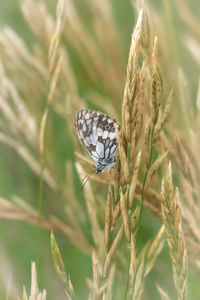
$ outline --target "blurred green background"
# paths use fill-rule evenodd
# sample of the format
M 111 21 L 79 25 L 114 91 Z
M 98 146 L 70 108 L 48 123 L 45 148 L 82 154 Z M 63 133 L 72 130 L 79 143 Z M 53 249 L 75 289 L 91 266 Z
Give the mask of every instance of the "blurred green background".
M 59 279 L 53 266 L 50 249 L 50 232 L 42 229 L 37 228 L 24 222 L 0 219 L 0 299 L 6 299 L 6 287 L 10 283 L 17 293 L 9 298 L 14 299 L 22 295 L 23 284 L 30 289 L 30 280 L 31 262 L 36 260 L 39 286 L 47 290 L 47 299 L 65 299 L 63 286 Z M 0 143 L 0 196 L 10 200 L 13 195 L 17 195 L 36 208 L 38 207 L 39 183 L 39 178 L 31 172 L 29 168 L 16 152 Z M 83 254 L 67 240 L 66 236 L 56 232 L 56 238 L 63 256 L 66 269 L 70 275 L 79 299 L 85 299 L 88 291 L 85 278 L 91 277 L 92 268 L 90 257 Z M 62 185 L 64 185 L 63 175 L 65 171 L 65 164 L 67 160 L 75 161 L 72 144 L 66 126 L 65 120 L 60 118 L 55 112 L 51 111 L 48 124 L 48 132 L 51 132 L 50 136 L 54 138 L 48 145 L 56 162 L 57 174 Z M 184 30 L 173 1 L 169 1 L 171 6 L 172 18 L 168 24 L 167 19 L 164 25 L 168 26 L 171 47 L 169 50 L 172 54 L 172 64 L 181 65 L 185 71 L 190 74 L 190 86 L 192 93 L 196 92 L 197 75 L 199 68 L 183 46 L 179 36 Z M 20 1 L 6 0 L 0 0 L 0 29 L 8 25 L 24 39 L 28 48 L 32 46 L 36 38 L 25 21 L 20 9 Z M 172 296 L 175 293 L 171 274 L 171 264 L 166 244 L 164 249 L 146 282 L 145 299 L 159 299 L 155 282 L 167 290 L 172 290 Z M 135 19 L 130 1 L 126 0 L 112 0 L 113 13 L 123 48 L 124 61 L 126 65 L 132 29 Z M 42 211 L 46 214 L 55 214 L 64 220 L 63 209 L 66 200 L 61 194 L 59 198 L 44 187 L 44 197 Z M 159 228 L 160 223 L 146 208 L 144 212 L 142 234 L 139 238 L 139 244 L 143 244 L 147 241 L 153 239 Z M 73 53 L 70 53 L 78 84 L 81 97 L 85 97 L 91 88 L 91 84 Z M 190 268 L 188 288 L 189 299 L 198 299 L 200 294 L 199 275 L 194 269 Z M 89 25 L 89 18 L 88 1 L 75 0 L 76 4 L 82 16 Z M 152 1 L 151 4 L 156 8 L 157 12 L 164 15 L 164 1 Z M 46 2 L 51 14 L 55 16 L 56 1 L 48 0 Z M 193 12 L 197 13 L 196 7 L 199 11 L 199 0 L 190 3 Z M 167 87 L 172 85 L 173 79 L 164 75 Z M 80 188 L 80 183 L 76 175 L 75 182 Z M 177 124 L 181 123 L 181 117 L 177 115 Z M 101 90 L 101 86 L 95 86 L 93 82 L 93 88 Z M 196 104 L 191 101 L 191 106 Z M 83 196 L 79 196 L 83 202 Z

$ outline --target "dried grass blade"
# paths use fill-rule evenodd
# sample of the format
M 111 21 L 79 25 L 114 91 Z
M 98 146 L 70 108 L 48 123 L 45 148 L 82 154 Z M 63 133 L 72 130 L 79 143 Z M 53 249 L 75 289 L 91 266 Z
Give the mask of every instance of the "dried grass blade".
M 107 199 L 106 203 L 105 214 L 105 242 L 106 248 L 108 248 L 109 238 L 110 231 L 111 219 L 112 218 L 111 213 L 112 213 L 111 208 L 111 203 L 112 193 L 111 186 L 109 186 L 108 189 Z
M 123 228 L 121 227 L 111 247 L 106 257 L 103 270 L 103 277 L 105 278 L 107 275 L 108 271 L 110 267 L 111 261 L 113 257 L 114 253 L 116 250 L 118 244 L 121 238 L 122 234 L 122 232 Z

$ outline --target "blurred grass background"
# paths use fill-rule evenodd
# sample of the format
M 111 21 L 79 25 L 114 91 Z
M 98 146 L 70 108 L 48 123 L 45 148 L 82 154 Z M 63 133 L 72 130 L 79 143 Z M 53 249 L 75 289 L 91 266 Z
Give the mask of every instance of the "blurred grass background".
M 22 286 L 30 287 L 30 274 L 31 262 L 36 260 L 39 286 L 47 290 L 48 299 L 64 299 L 65 297 L 62 285 L 53 266 L 50 250 L 50 231 L 41 229 L 38 236 L 38 228 L 24 222 L 0 219 L 0 299 L 6 299 L 6 287 L 10 283 L 16 290 L 16 297 L 22 294 Z M 180 65 L 188 76 L 191 94 L 195 96 L 198 79 L 199 67 L 184 45 L 182 39 L 187 30 L 184 26 L 174 1 L 152 1 L 151 4 L 159 14 L 163 15 L 167 33 L 166 37 L 169 48 L 165 49 L 171 57 L 171 64 L 166 64 L 166 57 L 161 57 L 166 90 L 173 86 L 175 76 L 174 69 Z M 10 200 L 13 195 L 17 195 L 36 208 L 38 207 L 39 178 L 31 172 L 27 165 L 16 152 L 1 143 L 0 150 L 0 196 Z M 66 121 L 51 110 L 49 118 L 47 133 L 48 137 L 48 150 L 53 154 L 56 168 L 55 172 L 61 186 L 64 186 L 65 161 L 69 160 L 75 162 L 73 147 L 66 125 Z M 57 238 L 67 271 L 70 275 L 79 299 L 85 299 L 87 294 L 85 278 L 91 276 L 91 258 L 72 245 L 68 239 L 62 233 L 55 233 Z M 25 20 L 20 9 L 20 1 L 1 0 L 0 7 L 0 29 L 8 25 L 23 38 L 27 47 L 31 49 L 36 39 Z M 114 17 L 123 49 L 124 69 L 127 61 L 132 29 L 135 19 L 131 3 L 127 0 L 112 0 L 112 5 Z M 167 246 L 165 246 L 150 276 L 146 279 L 145 299 L 159 299 L 159 295 L 155 287 L 155 282 L 167 290 L 174 290 L 171 273 L 171 266 Z M 91 90 L 97 90 L 108 98 L 109 96 L 102 86 L 91 81 L 73 50 L 69 48 L 69 57 L 74 70 L 81 98 L 85 98 Z M 55 214 L 64 220 L 63 208 L 66 200 L 62 195 L 51 193 L 45 185 L 42 212 L 46 214 Z M 159 227 L 160 222 L 145 208 L 143 219 L 143 227 L 142 234 L 139 238 L 139 244 L 143 244 L 155 235 Z M 194 269 L 190 267 L 188 289 L 189 299 L 198 299 L 200 294 L 199 273 Z M 90 29 L 90 15 L 89 2 L 76 0 L 75 4 L 89 31 Z M 172 118 L 184 135 L 185 130 L 181 115 L 180 108 L 174 102 Z M 56 1 L 44 1 L 53 17 L 55 15 Z M 199 10 L 199 0 L 192 0 L 189 4 L 193 13 L 197 14 Z M 34 111 L 34 99 L 30 96 L 28 103 Z M 166 3 L 171 10 L 169 16 L 166 15 Z M 78 177 L 74 175 L 75 184 L 80 187 Z M 190 105 L 195 107 L 195 101 L 191 100 Z M 45 107 L 45 99 L 41 106 Z M 78 196 L 84 201 L 83 195 Z M 39 121 L 42 116 L 38 116 Z

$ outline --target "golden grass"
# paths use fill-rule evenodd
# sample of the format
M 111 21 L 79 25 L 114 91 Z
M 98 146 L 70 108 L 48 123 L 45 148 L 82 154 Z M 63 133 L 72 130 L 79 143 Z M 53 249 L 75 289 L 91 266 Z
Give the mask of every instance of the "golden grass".
M 185 299 L 187 278 L 188 262 L 187 252 L 185 242 L 182 225 L 182 219 L 180 205 L 180 195 L 178 189 L 174 190 L 172 182 L 172 174 L 171 163 L 169 163 L 165 176 L 163 180 L 161 189 L 162 197 L 161 207 L 163 224 L 164 224 L 167 237 L 172 264 L 173 276 L 175 286 L 177 290 L 178 300 Z

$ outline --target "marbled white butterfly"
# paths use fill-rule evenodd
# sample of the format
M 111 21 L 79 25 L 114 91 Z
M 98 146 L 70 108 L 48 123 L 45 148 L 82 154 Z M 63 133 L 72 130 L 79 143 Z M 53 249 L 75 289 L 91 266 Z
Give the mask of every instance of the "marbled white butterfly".
M 83 147 L 87 150 L 88 154 L 93 160 L 96 164 L 96 173 L 100 173 L 104 171 L 104 169 L 112 167 L 115 163 L 118 147 L 116 135 L 115 128 L 114 124 L 116 124 L 120 130 L 120 126 L 115 120 L 104 114 L 98 111 L 91 110 L 87 109 L 81 109 L 83 110 L 76 111 L 74 115 L 74 126 L 78 137 Z

